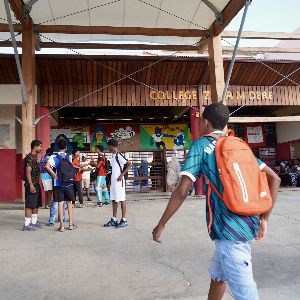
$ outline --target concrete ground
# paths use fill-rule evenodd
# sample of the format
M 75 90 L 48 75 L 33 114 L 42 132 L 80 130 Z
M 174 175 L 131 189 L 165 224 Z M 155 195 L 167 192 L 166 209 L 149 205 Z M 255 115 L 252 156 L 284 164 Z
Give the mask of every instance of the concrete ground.
M 50 299 L 60 300 L 71 299 L 131 299 L 206 299 L 210 279 L 207 270 L 214 246 L 207 236 L 204 218 L 204 200 L 191 198 L 186 201 L 173 219 L 169 222 L 162 237 L 163 243 L 158 245 L 151 240 L 151 233 L 166 205 L 167 201 L 152 196 L 156 201 L 128 201 L 128 215 L 129 227 L 124 229 L 105 228 L 101 226 L 111 217 L 111 205 L 100 208 L 91 207 L 75 209 L 75 221 L 79 227 L 74 231 L 56 232 L 57 227 L 45 227 L 36 232 L 24 232 L 20 230 L 23 224 L 23 205 L 0 205 L 0 299 L 7 300 L 14 299 Z M 300 224 L 300 190 L 285 190 L 280 193 L 278 202 L 270 221 L 269 232 L 264 242 L 253 242 L 253 254 L 254 272 L 261 299 L 272 300 L 285 300 L 300 299 L 300 244 L 299 240 Z M 45 224 L 50 210 L 40 209 L 40 221 Z M 223 299 L 232 299 L 228 291 Z M 139 199 L 138 195 L 130 198 Z

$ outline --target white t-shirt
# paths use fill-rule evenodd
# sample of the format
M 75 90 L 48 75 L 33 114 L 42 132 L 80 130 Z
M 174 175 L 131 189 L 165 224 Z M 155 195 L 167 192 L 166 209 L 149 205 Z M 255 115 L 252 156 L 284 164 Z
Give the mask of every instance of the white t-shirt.
M 119 153 L 115 153 L 117 154 L 113 154 L 111 161 L 112 170 L 112 174 L 111 179 L 112 181 L 117 179 L 121 174 L 121 170 L 122 169 L 123 171 L 124 166 L 127 162 L 127 160 Z M 119 165 L 116 159 L 116 155 L 118 155 L 118 160 L 120 165 L 119 167 Z M 121 168 L 120 170 L 120 167 L 121 165 Z
M 84 169 L 90 169 L 86 171 L 83 171 L 82 173 L 82 179 L 84 180 L 88 180 L 90 179 L 90 175 L 92 168 L 89 163 L 89 161 L 84 161 L 86 162 L 82 162 L 81 165 Z

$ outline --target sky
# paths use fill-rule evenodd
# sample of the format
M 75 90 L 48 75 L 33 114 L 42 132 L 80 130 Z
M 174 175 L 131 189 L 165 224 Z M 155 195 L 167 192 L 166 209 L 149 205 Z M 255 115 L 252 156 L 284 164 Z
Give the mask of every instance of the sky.
M 243 30 L 246 31 L 273 32 L 293 32 L 300 27 L 300 0 L 252 0 L 252 4 L 249 6 L 246 19 Z M 242 40 L 239 46 L 256 46 L 267 47 L 276 45 L 279 42 L 276 40 Z M 243 13 L 243 8 L 239 13 L 226 28 L 227 31 L 238 31 Z

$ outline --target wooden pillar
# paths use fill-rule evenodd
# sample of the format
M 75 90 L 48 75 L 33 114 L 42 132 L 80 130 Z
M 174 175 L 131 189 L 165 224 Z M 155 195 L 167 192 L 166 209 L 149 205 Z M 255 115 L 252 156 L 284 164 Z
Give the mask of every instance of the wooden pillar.
M 42 118 L 36 126 L 36 138 L 41 141 L 43 146 L 42 155 L 43 156 L 45 155 L 46 151 L 50 146 L 50 139 L 51 131 L 50 120 L 50 116 L 45 116 L 47 117 Z M 49 108 L 47 107 L 37 105 L 37 117 L 49 114 Z
M 36 99 L 35 90 L 36 77 L 35 70 L 35 41 L 33 31 L 32 21 L 30 21 L 28 27 L 23 26 L 22 33 L 22 68 L 24 80 L 26 88 L 27 96 L 27 103 L 22 104 L 22 158 L 31 151 L 30 147 L 31 141 L 35 139 L 35 130 L 33 124 L 35 117 L 35 97 Z
M 218 36 L 214 36 L 210 38 L 209 39 L 208 45 L 209 63 L 210 79 L 211 93 L 211 97 L 212 103 L 221 101 L 223 92 L 225 86 L 224 75 L 224 70 L 222 52 L 221 40 L 221 36 L 220 35 Z

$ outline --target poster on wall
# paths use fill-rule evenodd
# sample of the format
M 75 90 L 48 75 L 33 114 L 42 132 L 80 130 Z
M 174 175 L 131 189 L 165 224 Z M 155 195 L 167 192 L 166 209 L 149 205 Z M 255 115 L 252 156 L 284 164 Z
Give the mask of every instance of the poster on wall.
M 168 150 L 177 150 L 187 148 L 189 148 L 192 142 L 191 134 L 187 124 L 176 124 L 172 125 L 141 125 L 140 132 L 140 139 L 141 149 L 144 150 L 157 149 L 161 149 L 165 148 Z
M 120 125 L 114 124 L 112 125 L 97 125 L 91 129 L 91 138 L 92 136 L 91 151 L 95 151 L 97 145 L 102 145 L 106 151 L 107 149 L 107 141 L 113 138 L 117 140 L 119 145 L 118 149 L 123 152 L 130 151 L 140 150 L 140 129 L 138 125 L 128 125 L 124 124 Z
M 89 151 L 90 147 L 90 130 L 89 126 L 57 126 L 55 127 L 51 127 L 51 135 L 50 139 L 51 145 L 54 151 L 58 151 L 58 148 L 57 143 L 60 139 L 64 139 L 66 141 L 68 150 L 71 151 L 74 149 L 77 149 L 85 151 Z
M 265 139 L 264 130 L 263 126 L 246 126 L 246 141 L 249 145 L 251 147 L 264 147 L 265 145 Z

